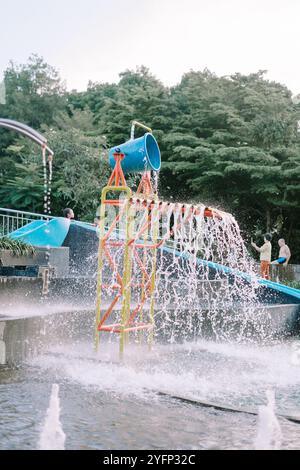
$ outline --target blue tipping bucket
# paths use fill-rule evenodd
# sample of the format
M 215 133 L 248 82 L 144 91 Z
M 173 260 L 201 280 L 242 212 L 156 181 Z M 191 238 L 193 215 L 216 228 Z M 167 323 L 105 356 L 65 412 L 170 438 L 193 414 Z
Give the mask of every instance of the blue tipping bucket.
M 115 153 L 123 153 L 125 156 L 121 163 L 122 169 L 124 173 L 133 173 L 153 170 L 154 171 L 158 171 L 161 166 L 161 159 L 160 150 L 156 140 L 151 133 L 147 133 L 142 137 L 128 141 L 118 146 L 111 148 L 109 152 L 109 164 L 113 169 L 115 166 L 115 159 L 113 155 Z

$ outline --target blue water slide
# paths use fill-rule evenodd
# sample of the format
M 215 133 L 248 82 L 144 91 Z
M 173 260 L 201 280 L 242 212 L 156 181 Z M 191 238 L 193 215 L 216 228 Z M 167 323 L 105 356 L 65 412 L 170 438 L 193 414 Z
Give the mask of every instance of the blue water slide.
M 197 257 L 197 264 L 200 266 L 206 266 L 213 270 L 223 273 L 228 276 L 233 276 L 238 277 L 250 283 L 256 282 L 259 285 L 266 288 L 278 293 L 288 296 L 295 300 L 295 303 L 300 303 L 300 290 L 278 283 L 260 278 L 256 276 L 252 276 L 248 273 L 235 269 L 210 261 L 205 260 Z M 164 245 L 160 248 L 164 253 L 168 253 L 174 256 L 189 259 L 190 255 L 186 252 L 182 252 L 173 248 L 168 247 Z M 76 221 L 71 224 L 91 232 L 97 232 L 97 227 L 83 222 L 78 222 Z M 139 243 L 143 243 L 143 240 L 138 240 Z M 116 230 L 115 235 L 119 236 Z
M 50 220 L 36 220 L 9 234 L 9 237 L 15 240 L 21 240 L 30 244 L 36 247 L 43 247 L 47 246 L 54 247 L 61 247 L 69 231 L 70 224 L 70 220 L 66 218 L 55 218 Z
M 260 285 L 273 290 L 279 293 L 284 294 L 293 298 L 295 302 L 300 303 L 300 290 L 284 285 L 271 281 L 254 276 L 251 276 L 250 274 L 210 261 L 204 260 L 200 258 L 197 258 L 197 264 L 200 265 L 207 266 L 213 270 L 224 273 L 226 275 L 232 275 L 244 279 L 247 283 L 256 282 Z M 165 246 L 161 247 L 162 251 L 176 256 L 185 259 L 189 259 L 190 255 L 186 252 L 182 252 Z
M 66 218 L 56 218 L 48 221 L 42 220 L 36 220 L 13 232 L 9 236 L 13 239 L 19 239 L 29 243 L 35 246 L 45 246 L 58 247 L 62 246 L 65 241 L 66 246 L 79 245 L 78 250 L 82 253 L 84 247 L 78 241 L 83 239 L 83 233 L 85 233 L 84 242 L 84 246 L 87 248 L 98 245 L 97 227 L 91 224 L 77 221 L 71 221 Z M 199 258 L 196 259 L 199 266 L 206 266 L 215 271 L 221 272 L 228 276 L 238 277 L 250 283 L 255 282 L 261 286 L 283 295 L 288 296 L 295 300 L 295 303 L 300 303 L 300 290 L 296 289 L 277 283 L 253 276 L 247 273 L 216 263 Z M 190 255 L 186 252 L 182 252 L 170 247 L 163 246 L 159 249 L 164 253 L 185 259 L 189 259 Z M 138 241 L 143 244 L 143 239 Z M 119 237 L 118 232 L 115 236 Z M 91 250 L 88 250 L 89 255 Z

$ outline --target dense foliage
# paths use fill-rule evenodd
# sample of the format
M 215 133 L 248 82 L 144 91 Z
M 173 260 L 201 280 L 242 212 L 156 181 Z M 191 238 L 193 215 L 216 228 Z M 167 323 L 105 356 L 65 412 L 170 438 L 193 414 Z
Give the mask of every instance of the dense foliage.
M 213 204 L 233 213 L 244 231 L 245 237 L 256 236 L 266 231 L 272 231 L 275 237 L 284 236 L 292 248 L 293 262 L 300 261 L 300 135 L 299 131 L 300 103 L 284 85 L 266 80 L 264 71 L 246 76 L 238 74 L 228 77 L 218 77 L 207 70 L 200 72 L 188 72 L 174 88 L 167 88 L 144 67 L 121 73 L 119 84 L 89 83 L 87 91 L 67 93 L 56 71 L 40 58 L 33 55 L 27 64 L 19 66 L 11 64 L 5 73 L 6 105 L 0 105 L 0 116 L 16 119 L 43 131 L 55 153 L 53 191 L 53 213 L 60 214 L 63 206 L 73 206 L 77 216 L 83 219 L 92 219 L 99 201 L 101 188 L 108 177 L 105 149 L 128 139 L 131 119 L 137 119 L 152 127 L 161 149 L 163 162 L 160 178 L 160 192 L 162 197 Z M 0 131 L 0 206 L 42 211 L 42 177 L 39 150 L 13 133 Z

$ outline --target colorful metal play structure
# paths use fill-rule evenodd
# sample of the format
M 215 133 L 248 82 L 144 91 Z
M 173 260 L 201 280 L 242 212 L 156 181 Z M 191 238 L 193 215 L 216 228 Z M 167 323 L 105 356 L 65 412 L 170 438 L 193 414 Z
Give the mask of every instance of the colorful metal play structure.
M 120 354 L 123 354 L 125 342 L 128 338 L 128 333 L 133 331 L 144 330 L 151 332 L 153 328 L 155 278 L 156 262 L 156 255 L 158 232 L 157 197 L 152 188 L 150 176 L 151 169 L 158 171 L 160 167 L 160 154 L 158 146 L 152 134 L 152 130 L 134 121 L 132 138 L 129 142 L 110 151 L 110 161 L 113 171 L 107 186 L 102 189 L 100 221 L 100 239 L 99 246 L 95 344 L 98 349 L 99 332 L 112 332 L 120 334 Z M 113 277 L 117 281 L 114 287 L 115 293 L 108 307 L 104 308 L 101 303 L 103 292 L 107 287 L 103 282 L 104 259 L 106 259 Z M 124 174 L 127 172 L 142 171 L 145 167 L 139 187 L 135 196 L 127 185 Z M 113 315 L 115 307 L 122 301 L 121 322 L 105 324 L 106 320 Z M 111 253 L 111 248 L 121 248 L 123 271 L 120 273 Z M 137 284 L 133 285 L 132 272 L 132 267 L 134 259 L 140 268 L 141 278 Z M 143 138 L 134 140 L 134 128 L 136 124 L 148 131 Z M 132 292 L 134 288 L 139 290 L 139 298 L 136 306 L 132 309 Z M 136 227 L 136 213 L 142 214 L 143 222 L 140 228 Z M 108 223 L 108 217 L 111 207 L 115 207 L 116 211 L 114 219 Z M 152 260 L 150 272 L 146 262 L 147 252 L 151 254 Z M 120 233 L 120 225 L 124 228 L 124 238 L 116 237 L 116 230 Z M 147 320 L 145 321 L 144 309 L 147 301 L 149 302 Z M 115 198 L 108 198 L 111 194 Z
M 151 181 L 151 171 L 159 171 L 161 164 L 160 150 L 151 129 L 136 121 L 133 121 L 130 140 L 122 145 L 112 148 L 109 153 L 109 161 L 113 170 L 107 185 L 102 191 L 101 202 L 98 268 L 95 345 L 97 350 L 99 343 L 99 333 L 104 332 L 116 333 L 120 335 L 120 355 L 122 356 L 130 333 L 144 330 L 148 332 L 148 343 L 150 347 L 153 338 L 156 267 L 157 250 L 174 235 L 174 225 L 169 227 L 163 237 L 159 239 L 159 224 L 162 214 L 173 205 L 173 213 L 177 221 L 176 228 L 177 230 L 191 218 L 197 216 L 222 218 L 221 212 L 207 208 L 203 210 L 194 205 L 174 204 L 160 201 Z M 140 183 L 135 194 L 128 186 L 124 174 L 141 173 Z M 134 138 L 136 125 L 147 131 L 144 136 L 137 139 Z M 104 299 L 106 290 L 114 291 L 107 305 Z M 114 279 L 114 283 L 105 283 L 103 273 L 108 270 L 108 279 Z M 120 310 L 121 303 L 121 315 L 119 321 L 115 321 Z M 117 256 L 111 253 L 118 250 Z M 107 322 L 111 317 L 113 321 Z

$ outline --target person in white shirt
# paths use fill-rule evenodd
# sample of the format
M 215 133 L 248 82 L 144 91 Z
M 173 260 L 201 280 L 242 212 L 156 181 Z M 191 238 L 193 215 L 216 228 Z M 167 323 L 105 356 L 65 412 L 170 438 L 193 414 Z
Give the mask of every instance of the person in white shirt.
M 279 253 L 279 257 L 271 263 L 274 264 L 280 264 L 284 266 L 287 266 L 291 257 L 291 252 L 289 248 L 286 244 L 284 239 L 280 239 L 278 242 L 278 244 L 280 248 Z
M 260 269 L 261 277 L 265 279 L 270 279 L 270 271 L 271 255 L 272 247 L 271 242 L 272 236 L 269 234 L 265 234 L 264 237 L 264 244 L 260 247 L 259 247 L 254 243 L 252 239 L 251 240 L 251 244 L 255 249 L 257 251 L 260 253 Z

